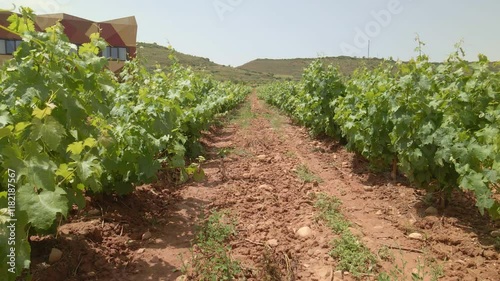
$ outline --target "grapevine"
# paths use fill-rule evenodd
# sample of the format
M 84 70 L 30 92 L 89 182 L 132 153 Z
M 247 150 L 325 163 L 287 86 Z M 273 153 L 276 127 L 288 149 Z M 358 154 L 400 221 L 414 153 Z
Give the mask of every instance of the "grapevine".
M 14 14 L 9 18 L 10 26 L 2 28 L 22 36 L 23 41 L 10 60 L 0 68 L 0 193 L 0 264 L 0 271 L 7 272 L 9 248 L 7 226 L 11 223 L 8 205 L 8 182 L 10 171 L 16 171 L 15 212 L 16 218 L 15 265 L 6 280 L 14 280 L 30 263 L 29 234 L 54 233 L 60 219 L 66 217 L 70 208 L 75 205 L 82 209 L 85 204 L 84 196 L 105 192 L 121 195 L 132 192 L 136 185 L 153 181 L 162 166 L 180 171 L 183 181 L 190 174 L 199 179 L 203 172 L 199 168 L 186 167 L 185 156 L 198 154 L 193 151 L 201 135 L 200 131 L 208 128 L 215 118 L 242 102 L 249 91 L 247 87 L 214 81 L 177 65 L 166 71 L 159 69 L 151 73 L 143 68 L 138 61 L 127 62 L 122 72 L 117 76 L 106 68 L 108 60 L 97 55 L 106 47 L 106 42 L 97 34 L 91 34 L 89 43 L 83 44 L 77 52 L 64 34 L 62 25 L 58 23 L 42 32 L 35 32 L 32 20 L 34 16 L 30 9 L 22 8 L 21 15 Z
M 493 219 L 500 219 L 500 205 L 498 201 L 500 174 L 500 103 L 500 74 L 492 70 L 487 58 L 480 54 L 478 62 L 465 62 L 462 49 L 457 44 L 457 50 L 442 64 L 431 63 L 428 57 L 422 54 L 408 62 L 384 62 L 371 72 L 365 68 L 358 69 L 350 78 L 343 77 L 331 66 L 325 69 L 318 60 L 305 70 L 303 78 L 299 83 L 278 83 L 262 86 L 259 90 L 261 97 L 269 103 L 280 108 L 302 124 L 310 128 L 313 133 L 322 133 L 337 138 L 341 135 L 347 142 L 347 147 L 368 159 L 374 168 L 386 169 L 395 162 L 400 170 L 415 185 L 434 192 L 439 191 L 448 199 L 453 189 L 460 188 L 475 194 L 477 207 L 482 214 L 486 209 Z

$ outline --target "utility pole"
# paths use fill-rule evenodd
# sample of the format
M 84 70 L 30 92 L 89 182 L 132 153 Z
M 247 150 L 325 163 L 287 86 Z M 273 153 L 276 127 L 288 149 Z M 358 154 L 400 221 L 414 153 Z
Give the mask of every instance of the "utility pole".
M 370 48 L 371 42 L 372 41 L 368 40 L 368 58 L 370 58 Z

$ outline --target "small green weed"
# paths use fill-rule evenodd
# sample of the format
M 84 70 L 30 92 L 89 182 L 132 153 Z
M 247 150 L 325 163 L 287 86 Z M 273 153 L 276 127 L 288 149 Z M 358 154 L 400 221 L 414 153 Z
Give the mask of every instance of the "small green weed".
M 199 229 L 198 233 L 195 240 L 195 246 L 193 246 L 191 264 L 183 266 L 183 272 L 196 280 L 234 280 L 243 270 L 238 262 L 231 259 L 230 252 L 231 248 L 227 243 L 231 236 L 236 234 L 235 222 L 228 212 L 214 212 Z
M 341 203 L 339 199 L 334 197 L 330 197 L 324 194 L 318 194 L 316 197 L 315 206 L 319 211 L 319 219 L 324 220 L 331 229 L 336 233 L 341 233 L 349 229 L 350 224 L 343 216 L 340 211 Z
M 393 262 L 395 259 L 395 258 L 391 250 L 386 246 L 382 246 L 378 251 L 378 255 L 381 260 L 389 261 Z
M 429 261 L 424 259 L 423 263 L 420 259 L 417 259 L 417 265 L 409 277 L 406 275 L 407 261 L 404 261 L 401 256 L 402 263 L 401 267 L 397 264 L 394 265 L 394 268 L 387 273 L 387 272 L 380 273 L 377 279 L 379 281 L 405 281 L 409 280 L 414 281 L 421 281 L 426 280 L 437 281 L 444 276 L 444 271 L 443 267 L 434 260 Z M 402 253 L 399 254 L 402 256 Z
M 268 119 L 272 128 L 275 130 L 279 130 L 283 125 L 283 118 L 276 110 L 275 112 L 269 113 L 267 113 L 264 115 L 266 119 Z
M 319 177 L 313 174 L 306 165 L 302 164 L 296 168 L 297 177 L 298 176 L 303 182 L 307 183 L 318 182 L 318 183 L 322 182 L 322 179 Z
M 241 126 L 243 128 L 247 128 L 251 125 L 251 121 L 255 116 L 255 115 L 252 111 L 250 102 L 246 101 L 238 111 L 237 115 L 235 117 L 232 121 L 237 124 Z
M 292 151 L 290 151 L 288 150 L 285 154 L 285 156 L 291 159 L 296 159 L 298 158 L 296 154 Z
M 353 276 L 358 277 L 373 272 L 377 265 L 376 257 L 349 231 L 345 231 L 341 235 L 341 237 L 333 241 L 334 248 L 331 250 L 330 254 L 334 257 L 339 259 L 338 269 L 350 272 Z
M 330 252 L 331 256 L 338 259 L 338 269 L 350 272 L 355 277 L 360 277 L 364 275 L 372 273 L 376 269 L 377 261 L 374 255 L 359 241 L 357 237 L 352 234 L 349 229 L 350 224 L 340 212 L 341 203 L 339 199 L 325 194 L 317 194 L 315 200 L 315 207 L 319 212 L 318 218 L 325 221 L 327 225 L 334 232 L 340 236 L 332 242 L 333 248 Z

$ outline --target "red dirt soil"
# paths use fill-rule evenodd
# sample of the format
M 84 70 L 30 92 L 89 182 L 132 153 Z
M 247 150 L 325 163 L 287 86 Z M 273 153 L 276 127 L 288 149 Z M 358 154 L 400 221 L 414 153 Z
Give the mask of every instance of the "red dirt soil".
M 229 210 L 237 219 L 237 236 L 231 241 L 233 258 L 240 261 L 247 270 L 247 280 L 264 280 L 264 265 L 270 260 L 274 261 L 281 272 L 281 280 L 342 280 L 333 276 L 337 261 L 329 256 L 330 242 L 336 236 L 319 220 L 309 194 L 320 192 L 335 196 L 342 201 L 342 212 L 352 224 L 351 230 L 376 256 L 382 248 L 389 251 L 395 259 L 386 261 L 379 259 L 379 272 L 404 268 L 404 277 L 411 281 L 411 272 L 426 260 L 433 260 L 442 266 L 445 275 L 438 280 L 500 280 L 500 259 L 490 233 L 500 226 L 480 215 L 472 200 L 465 195 L 457 193 L 448 207 L 439 210 L 437 215 L 425 215 L 424 211 L 430 206 L 424 192 L 411 187 L 402 179 L 398 182 L 391 181 L 390 174 L 371 174 L 366 162 L 331 140 L 312 140 L 306 130 L 297 126 L 261 101 L 253 94 L 248 98 L 253 116 L 246 125 L 241 122 L 232 122 L 224 127 L 207 132 L 203 141 L 208 150 L 208 161 L 203 165 L 208 180 L 175 188 L 165 180 L 138 188 L 133 194 L 119 198 L 112 196 L 89 200 L 86 210 L 74 210 L 68 220 L 58 228 L 58 236 L 32 237 L 32 273 L 35 281 L 112 280 L 175 280 L 180 276 L 183 263 L 191 258 L 190 249 L 200 219 L 214 209 Z M 305 183 L 297 177 L 296 168 L 302 164 L 321 179 L 320 183 Z M 47 263 L 50 250 L 55 247 L 63 251 L 62 260 L 51 265 Z M 310 238 L 297 238 L 296 230 L 305 226 L 311 227 L 313 234 Z M 412 233 L 421 233 L 425 239 L 415 241 L 407 236 Z M 224 147 L 232 152 L 221 160 L 217 155 Z M 272 239 L 277 239 L 277 245 L 270 247 L 265 244 Z M 343 280 L 355 280 L 351 275 L 344 273 Z M 376 280 L 376 276 L 364 276 L 363 280 Z

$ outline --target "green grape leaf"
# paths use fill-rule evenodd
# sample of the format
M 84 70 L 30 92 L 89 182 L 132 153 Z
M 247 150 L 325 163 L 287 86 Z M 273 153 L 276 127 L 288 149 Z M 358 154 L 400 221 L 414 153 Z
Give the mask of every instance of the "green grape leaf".
M 11 135 L 11 129 L 9 125 L 8 127 L 0 128 L 0 139 L 5 138 L 3 137 L 7 137 Z
M 41 189 L 51 191 L 55 191 L 55 171 L 57 167 L 50 159 L 46 154 L 38 154 L 28 159 L 23 162 L 23 166 L 19 172 L 19 176 L 26 176 L 26 183 L 30 185 L 33 188 Z
M 44 109 L 40 109 L 37 107 L 33 110 L 32 114 L 35 118 L 42 119 L 46 117 L 51 115 L 52 113 L 52 109 L 51 107 L 47 107 Z
M 203 169 L 200 168 L 196 170 L 193 174 L 193 180 L 197 182 L 203 182 L 205 179 L 205 173 Z
M 67 192 L 67 197 L 70 204 L 70 205 L 75 204 L 77 205 L 80 210 L 84 209 L 86 205 L 86 203 L 84 195 L 82 191 L 83 190 L 75 189 L 69 189 Z
M 30 18 L 22 16 L 18 16 L 17 14 L 13 13 L 7 19 L 10 24 L 9 29 L 14 31 L 18 33 L 24 33 L 30 31 L 35 31 L 35 27 L 34 23 Z M 32 15 L 32 10 L 28 8 L 24 8 L 23 14 L 24 14 L 28 16 Z
M 47 117 L 43 122 L 39 119 L 35 118 L 33 120 L 33 126 L 31 135 L 31 139 L 35 141 L 41 139 L 47 146 L 53 150 L 57 149 L 62 139 L 65 134 L 65 128 L 56 120 L 52 117 Z
M 83 142 L 79 141 L 80 142 L 75 142 L 69 145 L 68 146 L 66 151 L 69 152 L 70 152 L 74 155 L 80 155 L 82 152 L 84 148 L 84 146 Z
M 68 182 L 70 182 L 74 177 L 74 170 L 70 168 L 69 167 L 67 164 L 60 164 L 59 168 L 56 170 L 55 174 L 63 179 Z
M 10 112 L 4 111 L 0 113 L 0 127 L 3 127 L 9 124 L 11 124 L 12 121 L 10 116 L 9 113 Z
M 92 138 L 88 138 L 83 142 L 83 146 L 87 147 L 92 148 L 96 147 L 98 143 L 96 139 Z
M 101 176 L 102 172 L 102 168 L 98 161 L 98 158 L 90 154 L 85 156 L 83 160 L 79 160 L 75 162 L 76 166 L 76 171 L 79 178 L 84 182 L 92 176 L 98 178 Z
M 173 169 L 174 168 L 180 168 L 185 166 L 185 161 L 182 155 L 176 155 L 172 157 L 170 161 L 171 161 L 170 163 Z
M 474 156 L 481 161 L 483 161 L 492 154 L 492 150 L 487 147 L 478 145 L 479 144 L 474 143 L 469 146 L 469 149 L 472 154 L 473 153 Z
M 161 164 L 148 155 L 149 156 L 139 158 L 138 163 L 139 164 L 138 171 L 139 177 L 143 180 L 149 180 L 155 177 L 157 171 L 161 168 Z
M 473 191 L 480 188 L 485 185 L 483 179 L 483 175 L 474 171 L 470 170 L 468 174 L 461 179 L 460 186 L 464 189 Z
M 20 122 L 16 124 L 15 127 L 14 131 L 17 133 L 19 133 L 23 131 L 32 124 L 29 122 Z
M 100 37 L 99 33 L 92 33 L 89 38 L 92 42 L 93 43 L 85 43 L 80 46 L 79 51 L 79 55 L 92 54 L 96 55 L 98 54 L 100 50 L 99 49 L 93 42 L 94 41 L 98 40 Z
M 68 202 L 65 191 L 61 188 L 56 188 L 52 191 L 48 190 L 44 190 L 40 192 L 36 192 L 32 186 L 27 184 L 18 188 L 17 199 L 21 210 L 26 212 L 29 218 L 28 221 L 37 229 L 42 230 L 49 229 L 57 218 L 59 214 L 66 216 L 68 211 Z
M 500 220 L 500 202 L 495 202 L 492 207 L 488 209 L 488 211 L 490 215 L 493 220 Z

